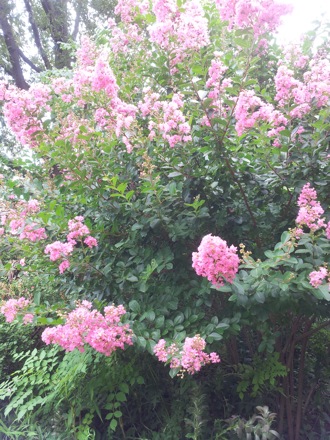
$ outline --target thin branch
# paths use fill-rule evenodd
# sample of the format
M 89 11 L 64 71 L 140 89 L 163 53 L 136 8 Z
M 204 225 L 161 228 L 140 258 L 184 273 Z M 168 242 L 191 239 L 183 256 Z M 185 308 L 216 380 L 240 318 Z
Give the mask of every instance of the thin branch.
M 27 57 L 25 55 L 20 48 L 18 51 L 20 56 L 24 62 L 28 64 L 32 69 L 39 73 L 43 70 L 38 67 Z
M 325 322 L 324 322 L 317 327 L 311 330 L 306 332 L 295 338 L 294 342 L 296 343 L 315 334 L 323 328 L 330 326 L 330 320 Z
M 225 162 L 234 182 L 236 183 L 239 189 L 244 201 L 244 203 L 248 211 L 254 227 L 256 232 L 258 231 L 258 225 L 256 219 L 252 210 L 243 187 L 239 180 L 236 177 L 234 169 L 232 167 L 230 162 L 228 158 L 224 156 Z M 256 235 L 256 243 L 259 249 L 260 247 L 261 249 L 261 241 L 259 235 Z
M 79 29 L 81 14 L 82 7 L 80 2 L 78 2 L 76 9 L 76 15 L 75 20 L 74 27 L 72 35 L 73 42 L 74 41 L 76 40 Z
M 51 69 L 51 65 L 46 53 L 42 45 L 40 37 L 38 28 L 35 22 L 34 17 L 33 11 L 29 0 L 24 0 L 25 6 L 28 13 L 29 19 L 29 20 L 34 38 L 37 47 L 41 57 L 43 59 L 46 69 L 50 70 Z

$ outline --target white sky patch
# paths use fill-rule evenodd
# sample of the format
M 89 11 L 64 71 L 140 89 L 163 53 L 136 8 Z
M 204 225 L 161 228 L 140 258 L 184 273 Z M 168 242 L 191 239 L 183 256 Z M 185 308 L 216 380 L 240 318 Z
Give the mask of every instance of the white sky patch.
M 330 0 L 275 0 L 279 3 L 287 3 L 293 5 L 294 8 L 292 13 L 282 18 L 282 24 L 278 31 L 278 41 L 283 44 L 293 42 L 297 42 L 303 34 L 314 28 L 313 22 L 317 20 L 324 22 L 330 22 Z

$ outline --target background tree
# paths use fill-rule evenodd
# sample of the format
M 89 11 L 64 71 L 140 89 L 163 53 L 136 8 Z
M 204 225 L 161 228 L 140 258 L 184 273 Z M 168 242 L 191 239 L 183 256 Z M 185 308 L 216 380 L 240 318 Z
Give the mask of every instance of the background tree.
M 53 69 L 71 68 L 72 61 L 72 45 L 81 31 L 93 34 L 99 20 L 105 21 L 113 15 L 114 3 L 100 0 L 21 0 L 17 1 L 7 0 L 0 0 L 0 54 L 0 68 L 3 73 L 13 78 L 14 82 L 19 88 L 27 89 L 31 80 L 31 74 Z

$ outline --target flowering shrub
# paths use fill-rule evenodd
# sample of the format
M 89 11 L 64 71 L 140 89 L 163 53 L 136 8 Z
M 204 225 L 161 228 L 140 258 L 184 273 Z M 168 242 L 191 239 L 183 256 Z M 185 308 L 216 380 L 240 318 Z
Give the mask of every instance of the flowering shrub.
M 234 412 L 268 401 L 276 402 L 279 430 L 290 440 L 306 435 L 302 428 L 302 415 L 321 399 L 319 384 L 328 381 L 325 365 L 325 353 L 306 345 L 328 328 L 330 227 L 328 202 L 329 160 L 329 44 L 318 47 L 311 34 L 302 44 L 279 48 L 272 34 L 289 8 L 269 0 L 244 1 L 236 0 L 201 2 L 197 0 L 141 2 L 119 0 L 115 9 L 119 19 L 109 18 L 96 38 L 83 36 L 71 71 L 47 72 L 25 92 L 10 84 L 0 81 L 0 97 L 6 122 L 18 141 L 31 148 L 29 160 L 8 159 L 1 169 L 0 285 L 4 300 L 28 296 L 32 302 L 22 308 L 4 303 L 2 308 L 9 318 L 45 327 L 43 342 L 58 345 L 70 353 L 65 354 L 55 384 L 66 369 L 65 359 L 72 355 L 75 374 L 53 412 L 66 419 L 68 436 L 81 434 L 82 427 L 95 431 L 95 436 L 158 438 L 161 432 L 176 439 L 190 435 L 182 422 L 194 398 L 189 384 L 199 384 L 207 394 L 209 413 L 205 430 L 194 437 L 211 438 L 217 435 L 213 420 L 230 417 L 227 401 Z M 44 432 L 55 431 L 48 418 L 53 409 L 36 398 L 24 406 L 31 420 L 42 420 Z M 57 350 L 47 346 L 37 355 L 27 354 L 37 372 L 42 368 L 42 357 Z M 161 364 L 168 363 L 173 377 L 181 370 L 188 373 L 183 381 L 168 381 Z M 0 385 L 16 412 L 13 381 Z M 52 396 L 52 379 L 48 377 L 49 387 L 37 393 Z M 102 304 L 124 304 L 105 308 L 103 313 L 90 307 L 92 302 L 100 310 Z M 92 370 L 78 368 L 88 355 Z M 321 432 L 319 413 L 313 415 L 314 426 Z M 197 376 L 189 377 L 210 363 L 216 364 Z M 74 310 L 61 318 L 69 304 L 78 304 Z M 146 385 L 141 393 L 136 377 L 142 377 Z M 102 429 L 98 425 L 96 414 L 102 415 Z M 130 325 L 121 322 L 125 312 Z M 85 292 L 90 292 L 84 303 L 80 301 Z M 133 343 L 131 350 L 118 350 Z

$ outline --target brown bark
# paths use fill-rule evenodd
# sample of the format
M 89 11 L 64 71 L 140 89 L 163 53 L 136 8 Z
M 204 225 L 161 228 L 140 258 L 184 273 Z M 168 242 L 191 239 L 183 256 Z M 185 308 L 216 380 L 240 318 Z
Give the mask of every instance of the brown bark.
M 51 37 L 54 43 L 55 67 L 61 69 L 66 67 L 69 68 L 71 61 L 70 52 L 62 47 L 62 43 L 68 43 L 70 38 L 68 28 L 68 19 L 67 0 L 41 0 L 41 3 L 44 10 L 49 21 Z

